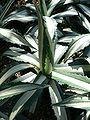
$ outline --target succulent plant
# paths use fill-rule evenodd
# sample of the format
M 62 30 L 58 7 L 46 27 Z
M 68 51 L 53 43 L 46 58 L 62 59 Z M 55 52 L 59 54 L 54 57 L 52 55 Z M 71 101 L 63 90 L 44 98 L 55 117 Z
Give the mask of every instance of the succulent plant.
M 25 109 L 24 106 L 29 102 L 29 111 L 34 111 L 37 107 L 39 100 L 44 88 L 48 87 L 51 99 L 53 109 L 58 120 L 69 120 L 65 106 L 68 107 L 80 108 L 82 109 L 89 110 L 90 108 L 89 91 L 90 93 L 90 78 L 88 77 L 90 70 L 90 57 L 89 52 L 90 52 L 89 48 L 90 40 L 90 23 L 89 23 L 90 9 L 82 3 L 89 1 L 84 0 L 75 1 L 71 0 L 52 0 L 48 2 L 44 0 L 33 0 L 33 4 L 27 4 L 18 10 L 15 11 L 10 14 L 2 19 L 2 23 L 0 29 L 0 37 L 1 39 L 18 45 L 18 47 L 11 47 L 3 53 L 3 56 L 6 56 L 15 61 L 9 65 L 0 75 L 0 100 L 4 100 L 5 98 L 9 98 L 15 96 L 19 96 L 18 99 L 12 109 L 9 118 L 8 117 L 5 119 L 13 120 L 18 113 L 23 109 Z M 23 34 L 18 32 L 20 30 L 11 29 L 7 29 L 7 24 L 9 24 L 13 21 L 18 21 L 23 24 L 28 23 L 28 27 Z M 10 82 L 10 78 L 16 73 L 22 70 L 25 70 L 29 68 L 29 72 L 11 81 Z M 66 91 L 71 91 L 72 95 L 65 99 Z M 73 59 L 73 55 L 82 51 L 79 56 L 75 56 L 75 59 Z M 27 46 L 32 52 L 29 52 L 22 47 Z M 67 87 L 63 89 L 63 84 L 67 85 Z M 60 107 L 54 107 L 58 105 Z M 73 93 L 74 90 L 75 96 Z

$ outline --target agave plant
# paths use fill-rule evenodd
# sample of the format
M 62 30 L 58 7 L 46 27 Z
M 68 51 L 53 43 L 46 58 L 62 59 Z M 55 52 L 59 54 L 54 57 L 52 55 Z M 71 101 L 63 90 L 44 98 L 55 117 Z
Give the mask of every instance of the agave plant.
M 90 35 L 89 30 L 90 32 L 90 24 L 88 19 L 89 13 L 89 8 L 80 3 L 88 2 L 88 1 L 81 0 L 78 2 L 70 0 L 64 0 L 60 1 L 60 0 L 45 2 L 45 0 L 37 0 L 39 1 L 34 0 L 32 4 L 26 4 L 26 6 L 10 14 L 6 18 L 3 17 L 3 21 L 2 26 L 0 29 L 0 37 L 1 39 L 14 44 L 18 44 L 18 47 L 11 47 L 3 53 L 3 56 L 6 56 L 15 61 L 12 63 L 0 74 L 0 100 L 3 100 L 2 103 L 0 105 L 1 106 L 7 102 L 9 98 L 14 96 L 19 99 L 17 99 L 12 108 L 9 118 L 4 113 L 0 114 L 0 115 L 6 119 L 13 120 L 18 113 L 24 109 L 24 106 L 29 103 L 29 111 L 34 112 L 36 109 L 40 98 L 42 94 L 45 87 L 48 87 L 52 104 L 52 107 L 58 120 L 69 120 L 67 112 L 64 106 L 84 109 L 89 111 L 90 107 L 89 105 L 90 103 L 89 97 L 90 87 L 90 79 L 88 77 L 90 70 L 90 57 L 89 53 Z M 31 22 L 28 27 L 29 28 L 23 35 L 20 33 L 12 29 L 12 30 L 6 28 L 7 24 L 14 20 L 19 21 L 24 23 Z M 76 92 L 75 96 L 71 96 L 66 99 L 62 91 L 64 83 L 68 86 L 68 89 L 63 90 L 64 92 L 69 91 Z M 25 70 L 29 68 L 29 72 L 11 81 L 10 78 L 16 73 L 22 70 Z M 71 26 L 69 26 L 70 22 L 75 17 L 76 25 L 80 25 L 80 27 L 84 29 L 81 31 L 74 27 L 75 26 L 71 22 Z M 84 52 L 74 59 L 73 60 L 73 55 L 85 48 Z M 26 46 L 30 48 L 31 52 L 26 51 L 22 46 Z M 63 24 L 66 24 L 65 28 Z M 5 98 L 7 98 L 6 101 L 4 101 Z M 83 35 L 83 31 L 85 31 Z M 38 25 L 37 23 L 38 20 Z

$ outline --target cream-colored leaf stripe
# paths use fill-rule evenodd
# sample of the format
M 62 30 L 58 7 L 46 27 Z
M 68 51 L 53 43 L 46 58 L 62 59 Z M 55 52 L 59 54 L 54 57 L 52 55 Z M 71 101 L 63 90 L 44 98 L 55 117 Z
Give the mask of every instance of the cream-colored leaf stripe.
M 65 75 L 61 74 L 57 72 L 53 71 L 52 74 L 52 78 L 53 78 L 58 81 L 63 82 L 61 83 L 67 84 L 73 87 L 77 88 L 88 91 L 90 92 L 90 84 L 75 78 Z

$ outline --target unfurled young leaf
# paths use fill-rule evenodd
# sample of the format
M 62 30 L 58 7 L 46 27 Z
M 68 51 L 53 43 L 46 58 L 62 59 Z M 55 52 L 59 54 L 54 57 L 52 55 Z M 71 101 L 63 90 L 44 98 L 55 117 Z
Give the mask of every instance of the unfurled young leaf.
M 42 19 L 44 19 L 44 26 L 46 29 L 45 30 L 47 37 L 49 45 L 51 41 L 51 50 L 53 53 L 54 54 L 56 46 L 57 40 L 57 24 L 56 20 L 55 20 L 52 18 L 46 17 L 46 16 Z M 51 28 L 51 26 L 52 26 L 52 27 Z
M 42 18 L 42 14 L 46 14 L 46 12 L 42 6 L 43 12 L 44 13 L 41 13 L 38 7 L 39 6 L 36 6 L 38 18 L 39 35 L 38 37 L 39 41 L 39 54 L 40 70 L 45 74 L 47 74 L 51 73 L 53 67 L 54 59 L 54 52 L 56 40 L 54 36 L 56 34 L 57 24 L 55 20 L 50 18 L 46 16 L 43 16 Z M 52 28 L 49 26 L 52 25 Z

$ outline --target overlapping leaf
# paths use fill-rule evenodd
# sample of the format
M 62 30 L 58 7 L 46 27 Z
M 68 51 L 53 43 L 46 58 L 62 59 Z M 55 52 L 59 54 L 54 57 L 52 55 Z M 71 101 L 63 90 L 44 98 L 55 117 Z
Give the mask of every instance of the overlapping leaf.
M 53 104 L 56 106 L 62 106 L 71 107 L 83 109 L 88 110 L 90 110 L 90 101 L 88 96 L 86 95 L 81 95 L 77 96 L 73 96 L 69 98 L 68 98 L 63 101 L 59 103 Z
M 68 48 L 68 46 L 65 46 L 59 45 L 57 43 L 55 51 L 54 63 L 57 64 L 65 53 Z
M 52 18 L 57 19 L 61 18 L 62 17 L 68 17 L 78 15 L 77 10 L 76 12 L 75 8 L 71 7 L 66 10 L 68 11 L 61 12 L 51 16 Z
M 40 89 L 40 87 L 43 88 L 39 85 L 37 85 L 32 83 L 26 84 L 24 84 L 20 83 L 22 84 L 12 86 L 12 87 L 5 89 L 1 91 L 0 92 L 0 100 L 10 97 L 12 97 L 12 96 L 20 94 L 24 92 L 33 90 L 38 89 Z M 14 82 L 14 84 L 15 84 L 15 83 Z
M 31 106 L 35 101 L 36 100 L 38 99 L 39 95 L 41 95 L 42 91 L 42 89 L 37 91 L 36 90 L 30 91 L 27 92 L 23 94 L 19 100 L 17 102 L 13 108 L 9 118 L 9 120 L 13 120 L 13 119 L 21 109 L 28 101 L 29 99 L 30 103 L 29 105 Z M 34 84 L 35 83 L 36 84 L 45 85 L 48 81 L 47 77 L 41 74 L 39 74 L 35 80 Z
M 90 32 L 90 24 L 88 20 L 83 14 L 79 13 L 80 17 L 82 21 L 82 25 Z
M 5 6 L 0 16 L 0 23 L 2 21 L 6 14 L 9 9 L 15 0 L 8 0 L 8 1 Z
M 19 82 L 19 81 L 23 82 L 27 83 L 25 82 L 32 83 L 33 82 L 36 76 L 37 75 L 32 72 L 29 72 L 24 75 L 21 75 L 23 76 L 16 78 L 18 79 L 13 80 L 13 82 Z
M 17 72 L 21 70 L 23 70 L 27 68 L 30 68 L 30 64 L 25 63 L 27 64 L 24 63 L 21 63 L 16 65 L 15 65 L 12 67 L 10 68 L 9 66 L 10 69 L 5 70 L 5 73 L 2 73 L 2 75 L 0 79 L 0 85 L 6 80 Z
M 49 91 L 51 99 L 51 102 L 52 104 L 56 102 L 62 101 L 63 97 L 63 94 L 61 89 L 57 82 L 56 82 L 52 80 L 51 82 L 50 80 L 50 86 L 52 87 L 49 87 Z M 64 107 L 63 108 L 59 107 L 53 107 L 54 113 L 55 111 L 55 117 L 56 115 L 57 119 L 65 120 L 69 119 L 67 117 L 67 115 L 66 111 Z
M 11 13 L 7 16 L 4 18 L 3 23 L 4 24 L 8 23 L 9 22 L 14 20 L 26 23 L 34 20 L 37 20 L 37 16 L 35 16 L 35 11 L 36 11 L 34 6 L 32 5 L 34 4 L 26 4 L 24 7 L 20 8 L 17 10 Z M 34 12 L 31 16 L 30 13 L 32 12 Z
M 71 3 L 81 3 L 89 1 L 87 0 L 78 0 L 80 1 L 72 0 L 61 0 L 63 1 L 59 0 L 51 0 L 51 1 L 48 6 L 48 10 L 47 14 L 50 15 L 54 9 L 58 4 L 58 6 L 61 5 L 59 6 Z
M 72 73 L 84 75 L 88 75 L 88 74 L 90 71 L 90 63 L 89 65 L 88 61 L 83 58 L 84 59 L 78 59 L 72 62 L 61 64 L 55 64 L 54 67 L 55 69 L 60 71 Z
M 90 43 L 90 34 L 86 34 L 78 36 L 77 40 L 75 37 L 75 41 L 73 38 L 73 40 L 70 44 L 70 46 L 69 46 L 64 60 L 66 61 L 68 58 L 76 52 L 77 52 L 83 49 L 89 45 Z
M 72 74 L 67 72 L 57 71 L 59 70 L 56 70 L 52 71 L 52 78 L 55 79 L 55 80 L 68 85 L 72 87 L 84 90 L 90 92 L 90 78 L 84 77 L 86 76 L 81 76 L 76 74 Z
M 82 8 L 81 9 L 84 13 L 90 17 L 90 8 L 82 4 L 81 4 L 76 5 L 80 7 L 78 8 Z
M 8 57 L 17 61 L 26 62 L 27 62 L 35 66 L 39 67 L 38 57 L 37 59 L 36 56 L 33 55 L 29 53 L 24 54 L 17 52 L 9 50 L 5 52 L 4 52 L 3 56 L 4 55 L 10 56 Z
M 0 28 L 0 37 L 1 39 L 6 41 L 9 42 L 10 42 L 14 44 L 22 45 L 29 46 L 30 48 L 30 43 L 27 41 L 26 40 L 24 37 L 16 33 L 11 30 L 4 28 Z

